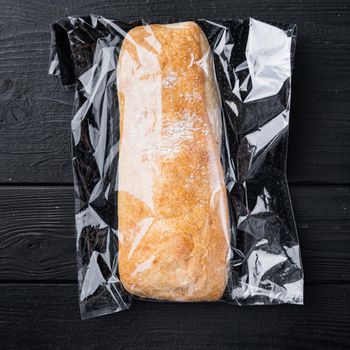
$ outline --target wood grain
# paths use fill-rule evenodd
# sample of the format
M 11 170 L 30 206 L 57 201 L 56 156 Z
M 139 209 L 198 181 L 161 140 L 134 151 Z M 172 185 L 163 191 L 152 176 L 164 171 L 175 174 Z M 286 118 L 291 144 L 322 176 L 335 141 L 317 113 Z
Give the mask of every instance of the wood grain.
M 77 274 L 75 260 L 74 211 L 73 187 L 54 188 L 44 187 L 37 188 L 23 187 L 11 187 L 9 188 L 0 188 L 1 202 L 0 206 L 1 218 L 0 241 L 0 261 L 1 279 L 10 280 L 45 280 L 49 279 L 70 280 L 76 280 Z
M 181 304 L 142 302 L 134 302 L 130 310 L 81 322 L 78 308 L 77 285 L 50 285 L 40 284 L 30 285 L 6 284 L 0 286 L 0 324 L 2 349 L 21 349 L 25 343 L 25 348 L 36 349 L 169 349 L 249 349 L 348 349 L 350 345 L 350 285 L 313 285 L 306 288 L 306 306 L 293 306 L 289 305 L 273 306 L 239 307 L 222 303 Z M 21 329 L 13 335 L 20 325 Z
M 0 211 L 2 215 L 0 231 L 0 281 L 45 281 L 76 281 L 75 239 L 74 228 L 74 203 L 72 187 L 24 187 L 15 186 L 0 188 Z M 306 279 L 306 283 L 319 283 L 350 282 L 350 218 L 349 214 L 350 206 L 350 188 L 342 186 L 304 186 L 300 187 L 292 186 L 291 192 L 301 244 Z
M 48 24 L 66 14 L 85 14 L 90 12 L 123 19 L 132 19 L 137 17 L 154 18 L 167 17 L 178 18 L 231 17 L 236 18 L 250 16 L 265 20 L 298 23 L 298 35 L 295 70 L 293 79 L 289 161 L 288 174 L 291 183 L 350 183 L 350 9 L 341 1 L 333 1 L 331 5 L 327 0 L 318 0 L 282 3 L 278 0 L 268 1 L 181 1 L 171 2 L 164 0 L 155 2 L 135 0 L 126 2 L 67 0 L 55 4 L 36 0 L 18 1 L 2 0 L 2 10 L 0 14 L 0 155 L 0 183 L 72 183 L 70 144 L 70 129 L 72 93 L 63 93 L 54 78 L 47 76 L 50 39 Z

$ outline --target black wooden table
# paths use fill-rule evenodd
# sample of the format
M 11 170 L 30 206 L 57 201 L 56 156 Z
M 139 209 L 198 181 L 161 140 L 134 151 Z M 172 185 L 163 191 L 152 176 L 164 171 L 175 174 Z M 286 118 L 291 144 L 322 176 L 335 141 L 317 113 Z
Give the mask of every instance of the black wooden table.
M 350 345 L 350 2 L 345 0 L 282 1 L 278 0 L 222 0 L 218 1 L 162 0 L 95 1 L 91 0 L 0 0 L 0 319 L 0 349 L 139 349 L 158 348 L 183 349 L 349 349 Z M 298 23 L 298 34 L 295 69 L 293 79 L 288 175 L 300 238 L 305 272 L 305 306 L 264 306 L 241 308 L 224 304 L 182 304 L 135 302 L 129 311 L 81 322 L 78 307 L 75 251 L 73 195 L 70 147 L 70 125 L 73 94 L 61 92 L 57 80 L 47 75 L 50 42 L 49 23 L 66 14 L 84 15 L 89 13 L 123 19 L 171 17 L 176 18 L 240 18 L 249 16 L 268 21 Z

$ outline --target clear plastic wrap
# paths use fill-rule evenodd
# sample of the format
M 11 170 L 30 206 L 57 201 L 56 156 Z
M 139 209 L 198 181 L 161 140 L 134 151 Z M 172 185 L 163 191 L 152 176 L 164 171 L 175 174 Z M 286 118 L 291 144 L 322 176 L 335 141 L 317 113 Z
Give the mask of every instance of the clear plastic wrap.
M 210 301 L 223 300 L 241 305 L 286 303 L 303 304 L 303 278 L 298 239 L 286 179 L 286 158 L 290 104 L 290 86 L 294 54 L 296 29 L 294 25 L 272 25 L 252 19 L 211 21 L 200 20 L 169 24 L 140 21 L 127 23 L 92 15 L 87 17 L 68 16 L 52 25 L 52 52 L 49 73 L 59 76 L 64 89 L 75 88 L 72 128 L 74 183 L 76 198 L 76 219 L 79 295 L 82 318 L 88 318 L 129 308 L 133 297 L 167 301 Z

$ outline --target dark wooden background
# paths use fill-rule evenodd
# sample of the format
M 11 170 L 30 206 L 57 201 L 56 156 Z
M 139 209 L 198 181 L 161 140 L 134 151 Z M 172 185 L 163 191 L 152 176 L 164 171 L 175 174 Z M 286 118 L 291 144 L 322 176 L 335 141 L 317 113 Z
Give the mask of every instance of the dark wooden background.
M 191 349 L 349 349 L 350 341 L 350 2 L 343 0 L 282 1 L 278 0 L 222 0 L 218 1 L 160 0 L 95 1 L 91 0 L 0 0 L 0 349 L 146 349 L 150 348 Z M 298 34 L 295 69 L 293 79 L 288 175 L 300 238 L 305 272 L 305 306 L 236 307 L 225 304 L 180 304 L 135 302 L 129 311 L 81 322 L 78 307 L 75 253 L 73 195 L 70 146 L 70 125 L 73 94 L 61 92 L 57 80 L 47 75 L 50 42 L 49 23 L 66 14 L 84 15 L 89 13 L 124 19 L 169 17 L 174 18 L 239 18 L 249 16 L 264 20 L 298 23 Z

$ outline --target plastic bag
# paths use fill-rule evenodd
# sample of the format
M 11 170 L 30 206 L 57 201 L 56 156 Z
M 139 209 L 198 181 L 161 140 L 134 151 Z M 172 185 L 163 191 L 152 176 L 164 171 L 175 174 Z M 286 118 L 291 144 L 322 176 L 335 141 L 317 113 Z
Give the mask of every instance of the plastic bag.
M 200 20 L 171 24 L 151 24 L 141 21 L 126 23 L 92 15 L 88 17 L 67 17 L 52 25 L 52 51 L 49 73 L 58 76 L 64 89 L 75 88 L 72 128 L 74 186 L 76 195 L 76 222 L 79 295 L 82 319 L 128 309 L 133 298 L 173 301 L 208 301 L 223 300 L 240 305 L 288 303 L 303 304 L 303 274 L 297 235 L 286 178 L 286 158 L 290 104 L 290 88 L 296 36 L 296 25 L 272 25 L 252 19 L 216 21 Z

